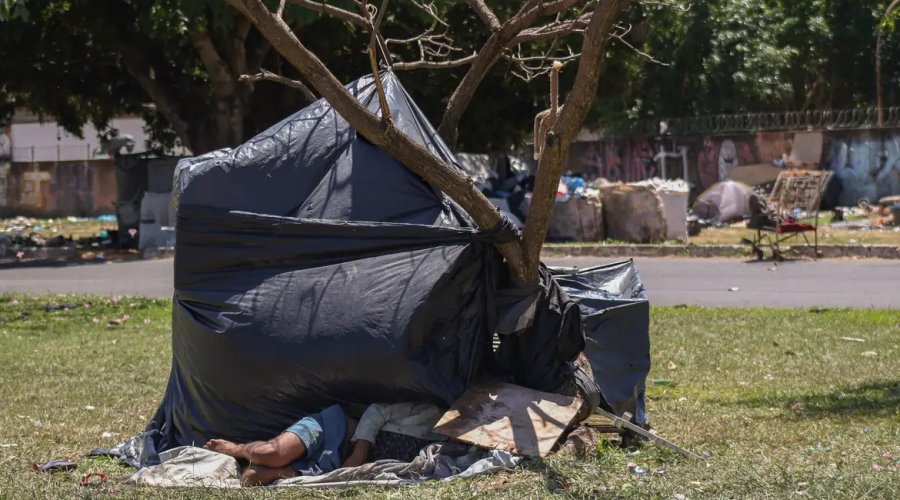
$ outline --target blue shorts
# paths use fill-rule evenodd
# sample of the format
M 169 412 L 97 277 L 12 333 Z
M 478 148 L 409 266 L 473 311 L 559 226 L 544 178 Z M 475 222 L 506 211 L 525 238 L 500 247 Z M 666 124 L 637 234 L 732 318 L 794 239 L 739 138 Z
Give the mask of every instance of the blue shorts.
M 285 430 L 297 436 L 304 444 L 306 448 L 306 454 L 291 464 L 295 472 L 301 475 L 316 475 L 326 473 L 341 467 L 342 461 L 342 451 L 347 429 L 347 418 L 339 405 L 333 405 L 320 412 L 302 418 Z

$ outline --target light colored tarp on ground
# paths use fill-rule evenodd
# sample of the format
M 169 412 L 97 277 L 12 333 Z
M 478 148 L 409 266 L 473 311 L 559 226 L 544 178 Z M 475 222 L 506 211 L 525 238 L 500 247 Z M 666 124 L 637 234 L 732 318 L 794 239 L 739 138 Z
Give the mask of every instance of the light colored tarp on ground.
M 750 198 L 753 193 L 752 188 L 742 183 L 734 181 L 724 181 L 712 185 L 698 197 L 693 206 L 694 213 L 700 218 L 718 223 L 722 223 L 750 217 Z
M 494 450 L 489 451 L 456 443 L 436 443 L 423 448 L 415 459 L 410 463 L 393 460 L 382 460 L 355 467 L 338 469 L 329 473 L 316 476 L 301 476 L 276 482 L 272 486 L 283 487 L 345 487 L 363 485 L 409 485 L 431 480 L 452 480 L 472 477 L 518 466 L 524 458 L 506 452 Z M 241 488 L 238 462 L 232 457 L 198 447 L 184 446 L 160 454 L 161 464 L 140 469 L 126 480 L 127 484 L 144 486 L 175 487 Z

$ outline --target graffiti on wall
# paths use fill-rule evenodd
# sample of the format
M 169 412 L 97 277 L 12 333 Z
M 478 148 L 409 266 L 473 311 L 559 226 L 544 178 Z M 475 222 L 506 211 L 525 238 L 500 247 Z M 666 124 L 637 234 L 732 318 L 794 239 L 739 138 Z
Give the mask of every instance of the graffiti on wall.
M 824 164 L 833 172 L 840 185 L 840 193 L 837 200 L 840 205 L 849 206 L 855 205 L 862 199 L 874 202 L 883 197 L 900 193 L 900 131 L 876 132 L 864 131 L 852 133 L 837 133 L 828 137 Z
M 661 147 L 650 140 L 642 138 L 624 139 L 625 138 L 577 144 L 573 149 L 573 159 L 570 165 L 574 166 L 573 170 L 584 174 L 591 179 L 601 177 L 613 182 L 636 182 L 660 175 L 661 166 L 656 158 Z M 662 143 L 667 151 L 675 151 L 675 145 L 688 147 L 690 181 L 701 189 L 727 178 L 736 166 L 759 163 L 752 138 L 680 138 L 672 144 L 672 140 Z M 679 167 L 670 172 L 681 172 Z
M 655 176 L 657 167 L 654 158 L 656 152 L 652 143 L 645 139 L 635 139 L 631 140 L 617 140 L 582 143 L 586 146 L 579 151 L 575 171 L 583 173 L 592 178 L 602 177 L 613 182 L 632 182 L 650 178 Z
M 784 162 L 804 168 L 828 168 L 834 172 L 834 177 L 839 185 L 834 199 L 828 202 L 846 206 L 856 205 L 862 198 L 874 202 L 885 196 L 900 194 L 900 130 L 885 131 L 773 132 L 724 136 L 684 136 L 662 142 L 667 151 L 674 150 L 673 143 L 687 148 L 689 180 L 696 192 L 702 190 L 719 181 L 731 178 L 741 178 L 734 170 L 739 167 L 756 166 L 767 170 L 765 175 L 777 175 L 778 171 L 770 167 L 774 164 Z M 650 138 L 612 138 L 600 141 L 573 144 L 569 165 L 573 171 L 583 173 L 589 178 L 603 177 L 613 182 L 635 182 L 656 176 L 662 170 L 655 159 L 660 146 Z M 745 176 L 748 169 L 741 169 Z M 669 172 L 680 172 L 679 168 Z

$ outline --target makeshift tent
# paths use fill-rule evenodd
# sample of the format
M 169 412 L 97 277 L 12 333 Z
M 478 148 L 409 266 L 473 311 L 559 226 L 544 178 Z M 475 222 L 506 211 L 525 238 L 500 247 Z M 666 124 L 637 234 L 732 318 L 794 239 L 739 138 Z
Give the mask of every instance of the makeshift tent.
M 301 416 L 337 402 L 346 405 L 417 400 L 448 406 L 480 377 L 489 374 L 543 391 L 575 376 L 574 357 L 586 346 L 579 307 L 547 272 L 541 287 L 505 287 L 506 270 L 493 244 L 515 236 L 512 224 L 486 231 L 475 230 L 469 216 L 449 199 L 357 133 L 324 101 L 318 101 L 236 148 L 222 150 L 179 162 L 174 190 L 178 205 L 173 310 L 173 365 L 165 396 L 146 432 L 119 450 L 131 464 L 153 464 L 157 452 L 217 437 L 240 441 L 272 437 Z M 455 159 L 391 72 L 381 75 L 395 125 L 452 166 Z M 635 393 L 646 375 L 648 334 L 644 320 L 639 320 L 610 332 L 638 350 L 623 350 L 619 360 L 632 366 L 631 376 L 598 384 L 625 385 L 609 394 Z M 349 84 L 347 89 L 375 113 L 379 107 L 371 76 Z M 505 333 L 497 355 L 490 346 L 495 331 Z
M 728 180 L 714 184 L 700 194 L 693 206 L 693 211 L 698 217 L 718 223 L 722 223 L 750 217 L 750 198 L 753 194 L 752 188 L 740 182 Z

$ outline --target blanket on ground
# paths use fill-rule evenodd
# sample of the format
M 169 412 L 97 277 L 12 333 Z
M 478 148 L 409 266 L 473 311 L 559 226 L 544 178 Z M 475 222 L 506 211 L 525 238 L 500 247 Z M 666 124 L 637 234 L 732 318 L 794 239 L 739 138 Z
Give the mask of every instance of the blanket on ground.
M 399 485 L 414 484 L 430 480 L 452 480 L 471 477 L 517 467 L 524 458 L 503 451 L 482 449 L 457 443 L 436 443 L 423 448 L 413 461 L 381 460 L 356 467 L 338 469 L 325 474 L 314 476 L 300 476 L 275 482 L 274 487 L 342 487 L 362 485 Z M 165 487 L 204 487 L 235 488 L 240 487 L 240 470 L 237 460 L 232 457 L 198 447 L 184 446 L 160 453 L 161 464 L 141 468 L 126 480 L 128 484 Z

